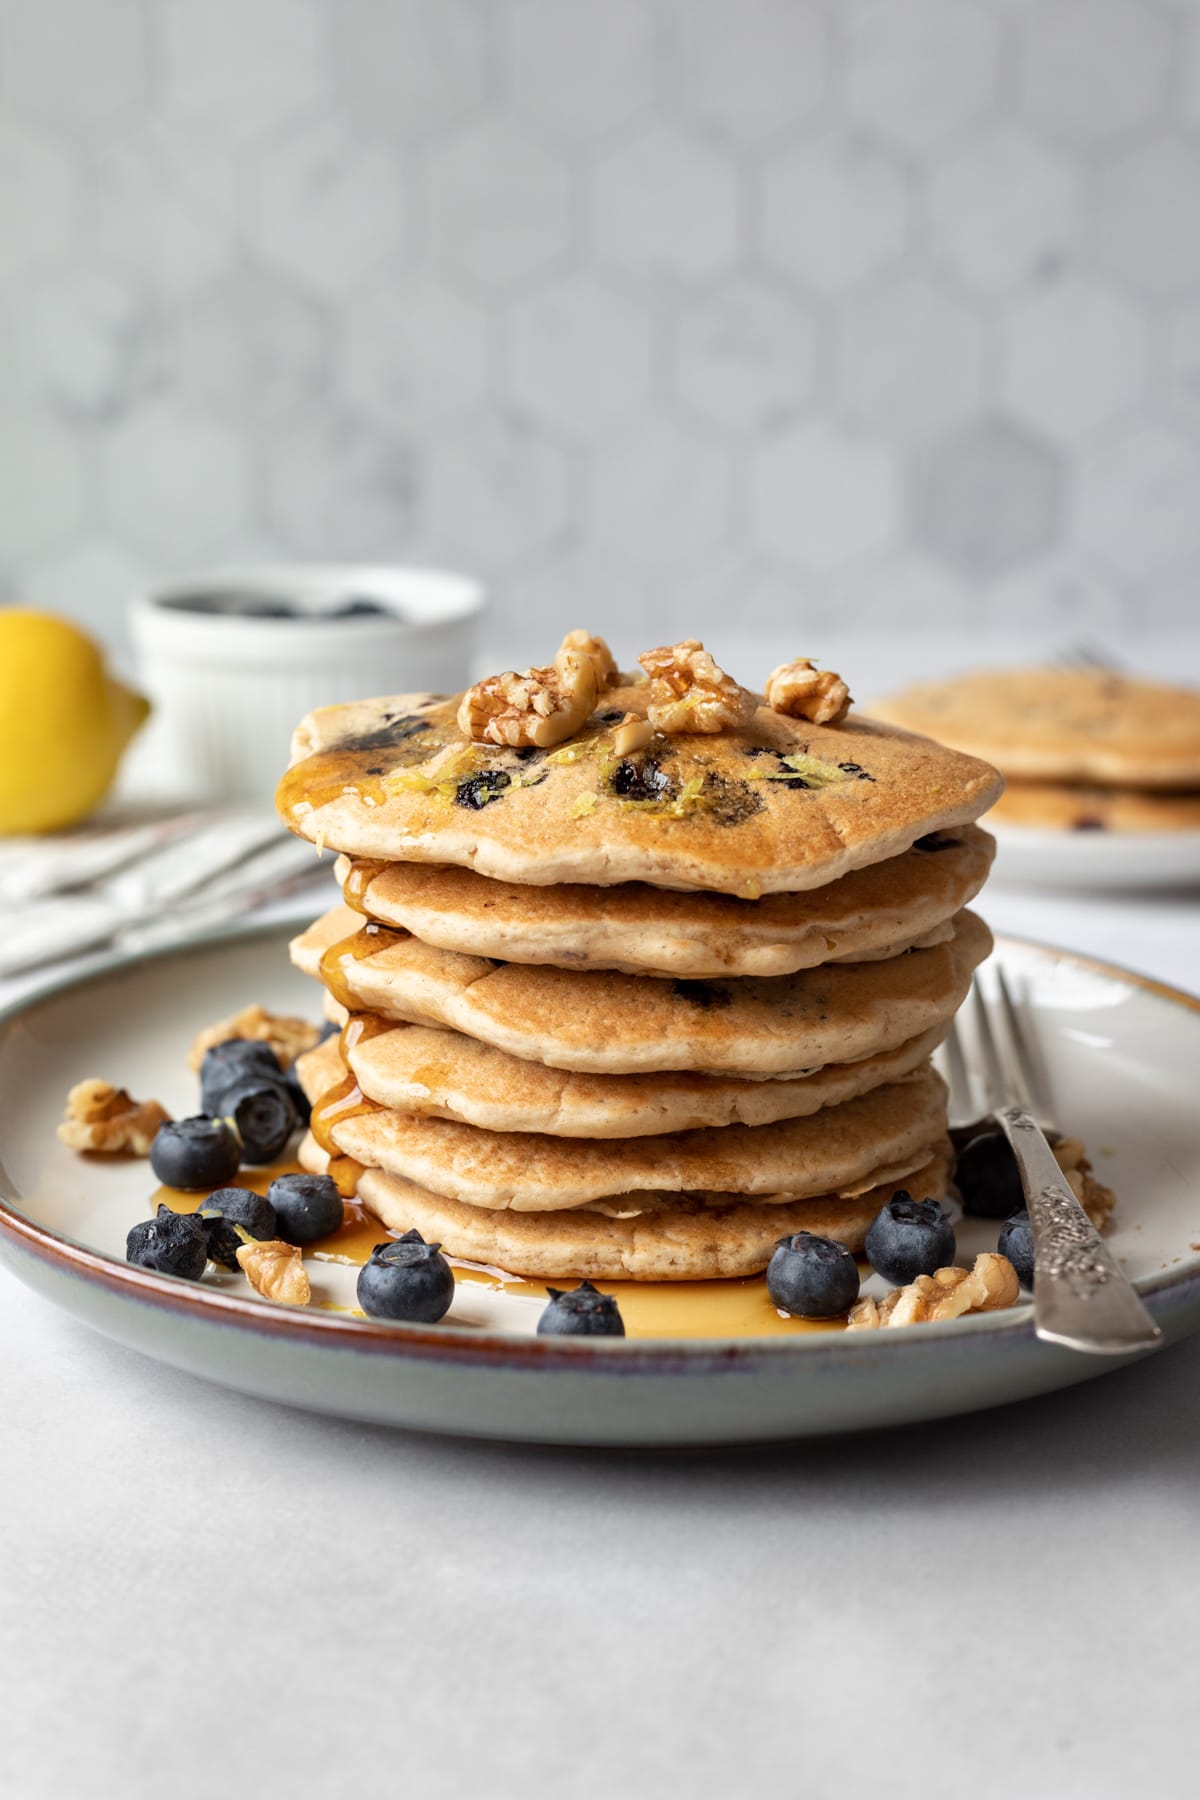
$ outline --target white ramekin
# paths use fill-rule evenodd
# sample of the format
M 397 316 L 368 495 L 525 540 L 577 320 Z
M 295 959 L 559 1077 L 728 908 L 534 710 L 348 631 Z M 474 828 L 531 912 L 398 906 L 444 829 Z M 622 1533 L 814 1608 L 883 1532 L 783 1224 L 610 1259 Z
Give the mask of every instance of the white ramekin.
M 465 684 L 486 595 L 475 579 L 439 570 L 383 565 L 277 565 L 213 569 L 194 579 L 174 581 L 133 603 L 130 616 L 142 679 L 155 707 L 155 752 L 167 765 L 157 772 L 162 782 L 199 799 L 269 802 L 288 761 L 291 731 L 313 707 L 390 693 L 452 690 Z M 283 598 L 315 614 L 309 619 L 258 618 L 185 611 L 164 603 L 185 596 L 223 591 Z M 370 598 L 395 616 L 317 617 L 322 603 L 349 597 Z

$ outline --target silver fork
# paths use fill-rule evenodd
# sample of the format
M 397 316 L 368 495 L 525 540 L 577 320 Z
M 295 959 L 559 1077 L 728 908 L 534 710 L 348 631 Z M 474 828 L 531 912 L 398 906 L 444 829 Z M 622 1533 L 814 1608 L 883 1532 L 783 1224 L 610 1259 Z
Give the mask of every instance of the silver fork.
M 1003 1058 L 981 986 L 973 982 L 973 1008 L 980 1063 L 971 1071 L 960 1033 L 953 1027 L 946 1044 L 952 1108 L 959 1116 L 974 1117 L 972 1072 L 977 1075 L 986 1110 L 992 1114 L 1014 1151 L 1031 1222 L 1035 1260 L 1034 1324 L 1037 1337 L 1089 1353 L 1123 1355 L 1156 1347 L 1163 1340 L 1161 1331 L 1071 1191 L 1038 1121 L 1051 1126 L 1049 1088 L 1036 1038 L 1014 1003 L 1002 970 L 997 965 L 995 972 L 1010 1055 Z

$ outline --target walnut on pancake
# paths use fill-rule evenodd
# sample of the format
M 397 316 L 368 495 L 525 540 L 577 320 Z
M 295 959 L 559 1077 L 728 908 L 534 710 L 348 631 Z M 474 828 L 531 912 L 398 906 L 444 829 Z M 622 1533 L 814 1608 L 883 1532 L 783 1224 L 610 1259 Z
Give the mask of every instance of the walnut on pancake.
M 833 671 L 820 669 L 809 658 L 797 658 L 774 669 L 768 677 L 765 686 L 765 702 L 773 710 L 787 716 L 804 718 L 814 723 L 833 725 L 841 724 L 853 702 L 847 684 Z
M 711 734 L 748 725 L 757 709 L 757 698 L 724 672 L 696 638 L 644 652 L 638 659 L 649 679 L 647 717 L 652 728 L 665 734 L 703 733 Z

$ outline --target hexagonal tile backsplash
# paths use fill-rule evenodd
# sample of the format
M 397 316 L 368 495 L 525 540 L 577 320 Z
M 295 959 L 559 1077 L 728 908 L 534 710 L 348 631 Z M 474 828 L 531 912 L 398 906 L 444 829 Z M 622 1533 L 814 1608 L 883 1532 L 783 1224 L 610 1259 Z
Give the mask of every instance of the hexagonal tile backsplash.
M 495 635 L 532 648 L 583 620 L 621 636 L 710 630 L 723 618 L 806 628 L 839 613 L 875 628 L 1056 620 L 1071 629 L 1188 622 L 1200 575 L 1200 7 L 1168 0 L 315 0 L 0 0 L 0 595 L 57 606 L 119 636 L 124 601 L 135 586 L 201 563 L 278 555 L 438 560 L 483 572 L 498 602 Z

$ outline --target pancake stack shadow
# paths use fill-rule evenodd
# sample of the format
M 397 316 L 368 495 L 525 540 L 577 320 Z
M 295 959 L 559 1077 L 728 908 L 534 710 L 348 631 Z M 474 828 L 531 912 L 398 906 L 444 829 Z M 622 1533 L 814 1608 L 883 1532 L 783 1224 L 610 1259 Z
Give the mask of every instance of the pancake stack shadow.
M 666 1281 L 742 1277 L 763 1271 L 779 1238 L 802 1229 L 837 1238 L 857 1251 L 872 1217 L 897 1188 L 940 1197 L 950 1174 L 944 1088 L 930 1061 L 992 940 L 967 907 L 990 870 L 993 841 L 972 822 L 996 794 L 992 770 L 858 720 L 839 729 L 806 727 L 801 780 L 771 734 L 797 727 L 761 710 L 750 727 L 721 736 L 719 773 L 713 773 L 713 738 L 675 738 L 626 761 L 644 782 L 649 762 L 673 795 L 732 791 L 731 758 L 747 798 L 721 826 L 706 800 L 696 814 L 625 805 L 631 784 L 605 746 L 639 692 L 628 688 L 588 721 L 568 758 L 453 743 L 453 704 L 404 697 L 305 721 L 280 805 L 290 825 L 335 850 L 344 902 L 293 941 L 293 962 L 324 986 L 327 1015 L 340 1029 L 296 1065 L 314 1112 L 300 1160 L 332 1174 L 394 1233 L 416 1228 L 455 1257 L 530 1278 Z M 797 845 L 821 842 L 802 887 L 769 891 L 746 898 L 746 867 L 767 828 L 801 867 Z M 837 801 L 860 812 L 831 835 L 814 770 L 877 787 Z M 886 795 L 907 746 L 917 746 L 936 777 Z M 605 832 L 593 817 L 612 801 Z M 641 865 L 652 879 L 622 878 Z

